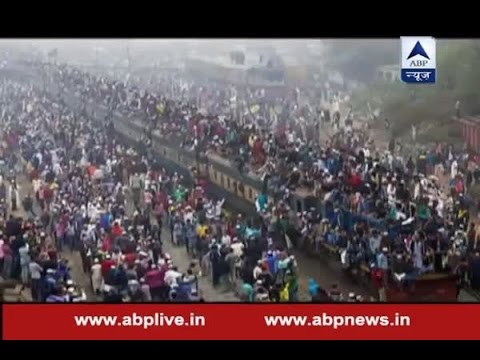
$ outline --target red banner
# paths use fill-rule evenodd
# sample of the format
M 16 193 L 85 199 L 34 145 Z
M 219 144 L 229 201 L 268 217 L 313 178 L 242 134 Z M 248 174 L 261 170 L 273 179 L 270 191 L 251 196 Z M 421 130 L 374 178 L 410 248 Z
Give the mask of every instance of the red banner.
M 434 304 L 239 304 L 128 304 L 122 305 L 100 304 L 3 304 L 3 339 L 22 340 L 120 339 L 186 339 L 251 340 L 342 339 L 383 339 L 436 340 L 445 339 L 480 340 L 480 333 L 477 328 L 480 323 L 480 306 L 471 304 L 438 305 Z

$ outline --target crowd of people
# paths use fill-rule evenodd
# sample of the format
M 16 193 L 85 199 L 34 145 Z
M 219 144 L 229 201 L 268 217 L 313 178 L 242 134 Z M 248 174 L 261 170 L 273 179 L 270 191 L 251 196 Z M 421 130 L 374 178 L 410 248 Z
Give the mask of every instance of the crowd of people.
M 474 288 L 478 288 L 478 262 L 476 229 L 469 218 L 472 201 L 465 190 L 479 180 L 476 159 L 465 149 L 460 150 L 444 144 L 437 144 L 429 150 L 405 157 L 400 145 L 392 141 L 385 147 L 389 149 L 381 153 L 367 131 L 354 129 L 351 113 L 341 120 L 338 105 L 322 108 L 322 103 L 309 103 L 301 100 L 301 92 L 297 89 L 281 99 L 269 97 L 265 90 L 245 91 L 242 97 L 237 89 L 229 86 L 210 92 L 198 88 L 186 96 L 183 90 L 181 99 L 170 99 L 137 89 L 125 92 L 126 85 L 97 79 L 106 90 L 101 95 L 106 105 L 127 114 L 135 112 L 143 118 L 147 129 L 154 129 L 165 137 L 178 137 L 182 145 L 194 151 L 205 153 L 214 151 L 231 160 L 241 174 L 256 172 L 261 175 L 264 185 L 258 195 L 257 210 L 262 220 L 257 227 L 267 229 L 260 237 L 272 242 L 274 224 L 286 222 L 282 235 L 288 232 L 296 247 L 313 246 L 318 250 L 324 243 L 335 247 L 345 268 L 355 272 L 364 264 L 378 277 L 387 277 L 402 286 L 410 284 L 420 275 L 431 272 L 452 273 L 458 277 L 459 286 L 467 282 Z M 306 188 L 321 200 L 319 206 L 302 213 L 295 213 L 290 207 L 289 197 L 299 188 Z M 339 130 L 328 141 L 321 143 L 319 135 L 328 123 Z M 232 104 L 246 102 L 245 112 L 240 115 L 232 111 Z M 77 84 L 83 76 L 81 72 L 74 72 Z M 332 103 L 342 97 L 339 93 L 329 99 Z M 272 195 L 273 201 L 267 202 L 267 195 Z M 376 281 L 382 288 L 386 281 Z
M 180 272 L 168 254 L 162 251 L 161 238 L 162 221 L 151 224 L 147 196 L 141 207 L 135 195 L 141 185 L 150 191 L 156 186 L 175 187 L 178 180 L 173 177 L 160 182 L 161 175 L 149 169 L 148 175 L 155 175 L 148 185 L 146 162 L 108 136 L 109 127 L 79 113 L 74 113 L 61 102 L 32 86 L 4 80 L 2 84 L 2 104 L 3 156 L 8 160 L 6 185 L 8 193 L 17 195 L 6 197 L 8 218 L 3 228 L 0 260 L 3 279 L 15 279 L 30 287 L 33 301 L 59 302 L 86 301 L 85 290 L 74 283 L 68 261 L 60 255 L 70 251 L 79 251 L 85 273 L 90 277 L 93 292 L 106 302 L 133 301 L 196 301 L 200 299 L 194 266 Z M 17 179 L 25 174 L 32 190 L 21 200 L 15 192 Z M 21 201 L 26 214 L 19 218 L 17 211 Z M 130 195 L 134 200 L 133 208 L 128 207 Z M 157 188 L 157 199 L 163 191 Z
M 1 87 L 3 144 L 3 157 L 8 176 L 5 193 L 12 213 L 4 227 L 0 257 L 3 278 L 16 278 L 31 285 L 33 299 L 40 301 L 85 301 L 84 291 L 73 283 L 68 264 L 58 253 L 67 249 L 80 252 L 84 271 L 90 277 L 94 293 L 106 301 L 202 301 L 197 277 L 210 275 L 214 286 L 228 286 L 245 301 L 295 301 L 299 299 L 297 260 L 288 252 L 291 247 L 319 250 L 326 245 L 334 248 L 346 270 L 353 273 L 366 265 L 370 270 L 381 301 L 385 301 L 385 286 L 411 287 L 419 276 L 433 271 L 457 275 L 459 288 L 467 282 L 475 289 L 480 288 L 480 256 L 478 252 L 477 233 L 469 218 L 472 202 L 465 189 L 480 179 L 471 157 L 448 146 L 438 146 L 415 157 L 404 158 L 393 142 L 385 152 L 379 152 L 365 131 L 354 129 L 351 118 L 341 119 L 337 103 L 342 94 L 329 92 L 330 106 L 303 100 L 301 91 L 293 91 L 281 99 L 269 97 L 266 90 L 240 92 L 232 86 L 218 87 L 213 92 L 200 85 L 180 86 L 174 97 L 171 91 L 154 93 L 64 66 L 49 67 L 47 76 L 61 95 L 53 100 L 52 93 L 27 85 L 4 80 Z M 151 144 L 156 134 L 176 138 L 183 147 L 201 153 L 215 152 L 232 160 L 232 164 L 245 176 L 255 173 L 261 176 L 264 185 L 257 198 L 256 217 L 226 214 L 222 200 L 207 197 L 203 181 L 194 177 L 192 187 L 177 173 L 168 173 L 152 152 L 129 148 L 111 136 L 113 124 L 110 118 L 96 119 L 83 108 L 74 113 L 60 98 L 74 94 L 85 103 L 91 101 L 128 116 L 134 114 L 142 119 Z M 309 295 L 315 301 L 363 301 L 353 293 L 343 298 L 336 286 L 327 290 L 310 278 Z M 162 246 L 166 240 L 185 248 L 193 260 L 187 269 L 179 269 Z M 297 213 L 291 205 L 291 198 L 297 189 L 308 189 L 319 201 L 308 211 Z M 16 173 L 26 173 L 34 189 L 22 201 L 19 197 Z M 322 132 L 326 132 L 327 124 L 332 124 L 337 133 L 324 143 L 320 141 Z M 13 216 L 20 201 L 28 216 L 21 221 Z M 446 176 L 450 181 L 445 189 L 443 181 Z
M 289 256 L 285 242 L 278 238 L 283 238 L 285 234 L 282 230 L 287 219 L 288 208 L 279 206 L 277 212 L 285 212 L 270 221 L 261 218 L 251 221 L 242 216 L 228 218 L 223 216 L 221 202 L 206 201 L 203 186 L 197 186 L 190 191 L 172 189 L 173 202 L 177 204 L 172 227 L 173 239 L 180 238 L 182 243 L 202 260 L 202 264 L 211 264 L 214 285 L 217 285 L 223 276 L 232 288 L 238 287 L 237 278 L 241 278 L 239 293 L 258 293 L 257 288 L 264 294 L 268 300 L 280 299 L 280 292 L 283 300 L 294 301 L 298 298 L 298 277 L 293 256 Z M 200 120 L 199 124 L 207 118 L 207 125 L 215 127 L 217 116 L 202 115 L 202 111 L 189 116 L 196 106 L 186 103 L 184 99 L 176 102 L 165 98 L 155 101 L 159 97 L 140 91 L 141 97 L 148 100 L 136 102 L 135 88 L 131 97 L 124 94 L 125 86 L 102 79 L 82 76 L 80 71 L 63 68 L 54 77 L 61 80 L 62 84 L 69 84 L 70 92 L 85 96 L 84 101 L 88 103 L 90 94 L 104 94 L 103 98 L 94 98 L 94 103 L 102 103 L 112 110 L 121 111 L 125 114 L 131 114 L 138 110 L 143 111 L 143 117 L 148 128 L 152 131 L 152 124 L 159 123 L 166 124 L 164 128 L 176 128 L 175 121 L 179 114 L 182 119 L 189 122 Z M 197 145 L 202 142 L 218 141 L 218 136 L 213 134 L 211 127 L 200 142 L 193 140 Z M 257 278 L 260 268 L 264 273 L 260 276 L 265 278 L 261 285 Z M 103 93 L 95 88 L 95 84 L 101 86 Z M 154 200 L 152 210 L 160 203 Z M 241 129 L 253 128 L 249 124 Z M 155 194 L 145 197 L 155 199 Z M 266 266 L 268 259 L 272 266 Z M 152 102 L 151 106 L 141 106 Z M 156 112 L 152 114 L 152 108 L 156 108 Z M 213 139 L 208 139 L 206 135 L 211 135 Z M 205 262 L 205 254 L 210 258 Z M 148 157 L 149 152 L 145 151 L 144 155 Z M 202 146 L 198 145 L 200 149 L 207 150 Z M 183 129 L 183 125 L 179 125 L 178 129 Z M 323 295 L 327 292 L 317 291 Z M 191 197 L 185 199 L 185 194 Z M 210 241 L 216 239 L 216 244 Z M 281 266 L 274 266 L 278 262 Z M 165 112 L 166 107 L 171 109 Z
M 155 158 L 146 158 L 134 150 L 116 143 L 114 138 L 107 136 L 112 130 L 108 120 L 98 122 L 83 112 L 75 113 L 60 99 L 53 100 L 50 94 L 30 85 L 4 80 L 2 84 L 3 120 L 2 126 L 4 143 L 2 148 L 8 175 L 4 185 L 13 196 L 6 196 L 9 217 L 2 242 L 2 278 L 16 279 L 30 287 L 34 301 L 62 302 L 86 300 L 85 291 L 73 282 L 68 262 L 59 254 L 71 251 L 80 251 L 84 273 L 90 276 L 93 293 L 106 301 L 200 301 L 198 275 L 211 275 L 214 287 L 224 281 L 246 301 L 295 301 L 298 291 L 296 265 L 293 257 L 278 248 L 265 253 L 257 228 L 240 216 L 226 221 L 222 209 L 223 201 L 208 200 L 202 187 L 187 188 L 177 174 L 168 174 Z M 192 262 L 188 269 L 178 269 L 162 248 L 162 241 L 171 241 L 176 246 L 184 246 L 192 256 Z M 21 200 L 16 181 L 27 175 L 27 188 L 32 190 Z M 162 239 L 162 229 L 166 226 L 170 229 L 171 239 Z M 25 217 L 16 217 L 20 201 L 25 211 Z
M 2 109 L 2 158 L 4 162 L 1 183 L 4 208 L 0 252 L 1 275 L 4 280 L 15 279 L 26 285 L 30 285 L 33 300 L 46 302 L 67 301 L 74 302 L 86 300 L 85 292 L 73 282 L 68 262 L 58 254 L 63 245 L 70 241 L 70 246 L 74 247 L 75 232 L 80 231 L 73 212 L 69 213 L 67 209 L 80 203 L 79 199 L 64 197 L 62 192 L 57 188 L 58 180 L 70 171 L 66 149 L 73 144 L 74 134 L 68 132 L 72 123 L 72 114 L 66 111 L 30 86 L 2 78 L 0 93 Z M 19 177 L 24 171 L 24 159 L 27 159 L 35 193 L 27 192 L 22 199 L 18 181 Z M 61 223 L 60 218 L 66 219 L 64 233 L 68 234 L 56 242 L 54 225 Z M 22 206 L 28 216 L 22 217 L 17 215 Z M 36 214 L 34 206 L 37 202 L 41 210 Z M 74 195 L 80 197 L 80 192 Z M 68 172 L 63 174 L 64 169 Z

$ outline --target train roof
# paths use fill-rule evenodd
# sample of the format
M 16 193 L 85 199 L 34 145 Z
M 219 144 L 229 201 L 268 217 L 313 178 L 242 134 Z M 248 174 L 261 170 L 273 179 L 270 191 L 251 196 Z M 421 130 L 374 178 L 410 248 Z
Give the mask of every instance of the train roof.
M 480 126 L 480 115 L 476 115 L 478 116 L 465 116 L 459 119 L 455 119 L 458 121 L 462 123 L 464 123 L 471 124 L 476 126 Z
M 259 192 L 262 187 L 262 182 L 260 178 L 251 173 L 245 174 L 240 174 L 237 169 L 233 166 L 229 160 L 215 153 L 209 153 L 207 156 L 209 162 L 215 165 L 215 169 L 244 183 L 258 190 Z M 180 155 L 189 157 L 193 159 L 195 155 L 194 151 L 189 151 L 183 148 L 178 147 L 178 143 L 173 139 L 163 138 L 159 132 L 154 132 L 154 136 L 162 141 L 166 145 L 180 154 Z M 295 196 L 299 198 L 305 198 L 314 196 L 314 192 L 312 190 L 305 188 L 297 188 L 294 193 Z M 140 129 L 144 129 L 144 125 L 138 121 L 130 120 L 129 119 L 128 124 L 137 128 L 141 131 Z M 115 118 L 123 122 L 125 121 L 123 115 L 117 112 Z

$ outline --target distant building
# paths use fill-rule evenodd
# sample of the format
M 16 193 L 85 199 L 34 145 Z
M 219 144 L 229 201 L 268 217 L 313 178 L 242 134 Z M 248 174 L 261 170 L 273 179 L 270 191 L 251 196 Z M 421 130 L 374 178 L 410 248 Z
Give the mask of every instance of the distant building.
M 393 82 L 400 81 L 400 66 L 398 65 L 384 65 L 386 66 L 381 66 L 377 71 L 377 79 L 382 81 L 389 82 Z

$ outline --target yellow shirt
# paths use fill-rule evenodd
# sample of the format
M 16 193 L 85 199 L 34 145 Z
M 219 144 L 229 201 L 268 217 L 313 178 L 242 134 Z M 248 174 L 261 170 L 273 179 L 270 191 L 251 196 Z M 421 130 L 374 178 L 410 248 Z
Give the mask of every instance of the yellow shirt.
M 203 237 L 207 235 L 206 234 L 208 227 L 205 225 L 198 225 L 197 228 L 197 234 L 199 237 Z
M 283 302 L 288 302 L 289 300 L 289 284 L 287 283 L 284 288 L 280 291 L 280 301 Z

